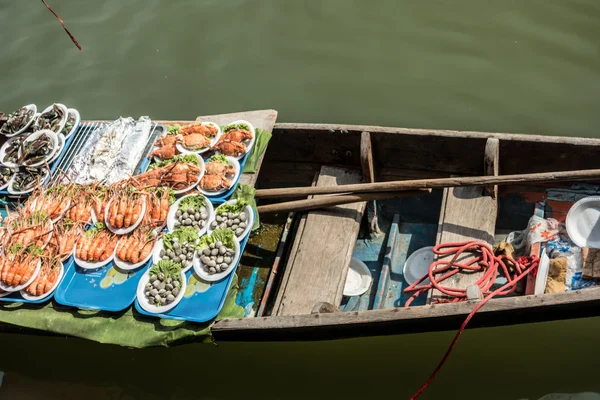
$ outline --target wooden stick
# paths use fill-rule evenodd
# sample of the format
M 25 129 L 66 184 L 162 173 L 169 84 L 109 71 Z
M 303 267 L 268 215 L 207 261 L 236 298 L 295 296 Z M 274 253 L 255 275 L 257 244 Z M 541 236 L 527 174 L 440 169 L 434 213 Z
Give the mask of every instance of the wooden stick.
M 545 183 L 569 181 L 579 181 L 600 179 L 600 169 L 570 171 L 492 176 L 458 177 L 435 179 L 431 179 L 396 181 L 372 183 L 353 184 L 337 186 L 302 187 L 293 188 L 261 189 L 256 191 L 255 198 L 282 198 L 305 197 L 311 195 L 377 192 L 394 192 L 411 190 L 457 187 L 515 184 L 532 183 Z
M 430 193 L 432 189 L 420 189 L 422 190 L 395 192 L 386 192 L 364 193 L 347 195 L 331 196 L 322 197 L 310 199 L 292 201 L 274 204 L 265 205 L 257 207 L 259 214 L 271 213 L 304 211 L 339 205 L 359 202 L 385 199 Z

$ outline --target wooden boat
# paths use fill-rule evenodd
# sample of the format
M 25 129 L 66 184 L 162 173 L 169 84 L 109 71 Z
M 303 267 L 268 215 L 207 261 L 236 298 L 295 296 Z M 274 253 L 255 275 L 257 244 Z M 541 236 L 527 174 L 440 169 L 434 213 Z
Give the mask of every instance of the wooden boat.
M 422 195 L 378 201 L 376 208 L 365 202 L 306 212 L 261 216 L 262 222 L 277 221 L 286 227 L 277 239 L 278 246 L 256 245 L 253 253 L 261 260 L 253 266 L 242 267 L 238 272 L 242 280 L 240 299 L 246 297 L 247 318 L 220 320 L 211 327 L 216 340 L 319 340 L 349 337 L 456 329 L 473 308 L 476 301 L 441 304 L 429 304 L 436 294 L 429 294 L 421 304 L 403 307 L 407 297 L 402 291 L 407 285 L 402 276 L 402 267 L 407 257 L 418 248 L 458 240 L 478 240 L 492 243 L 501 239 L 509 232 L 526 228 L 529 218 L 534 214 L 563 221 L 571 204 L 579 198 L 599 192 L 594 182 L 564 183 L 437 189 Z M 350 125 L 277 123 L 255 183 L 258 189 L 307 186 L 338 185 L 368 181 L 378 182 L 461 176 L 498 175 L 593 169 L 600 154 L 600 139 L 497 133 L 416 129 Z M 470 326 L 491 326 L 596 315 L 600 297 L 600 287 L 554 294 L 522 295 L 492 299 L 477 313 Z M 351 257 L 359 258 L 370 268 L 373 278 L 371 288 L 359 298 L 350 300 L 341 295 Z M 334 304 L 334 310 L 319 306 L 324 302 Z M 372 234 L 372 228 L 380 228 L 381 234 Z M 461 277 L 456 282 L 466 283 L 469 278 Z M 539 245 L 531 250 L 539 254 Z M 249 245 L 247 257 L 253 252 Z

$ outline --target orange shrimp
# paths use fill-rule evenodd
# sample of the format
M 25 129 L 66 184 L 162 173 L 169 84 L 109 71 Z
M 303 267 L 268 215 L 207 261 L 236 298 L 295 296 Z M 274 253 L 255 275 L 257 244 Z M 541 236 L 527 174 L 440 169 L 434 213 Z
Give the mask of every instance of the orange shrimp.
M 92 261 L 102 261 L 104 260 L 100 260 L 102 255 L 104 251 L 107 246 L 107 240 L 105 240 L 105 239 L 107 235 L 103 234 L 99 234 L 94 242 L 95 245 L 93 254 L 92 259 Z
M 148 257 L 152 250 L 154 245 L 154 240 L 148 240 L 142 248 L 139 255 L 139 260 L 143 260 L 147 257 Z
M 126 196 L 120 196 L 118 204 L 118 207 L 114 225 L 111 223 L 112 226 L 118 228 L 122 228 L 127 208 L 127 201 L 125 197 Z
M 101 261 L 103 261 L 109 258 L 113 253 L 115 249 L 118 239 L 115 234 L 109 239 L 107 241 L 107 245 L 104 252 L 101 257 Z
M 138 252 L 139 242 L 137 235 L 133 235 L 128 249 L 126 253 L 125 252 L 125 256 L 124 260 L 128 262 L 132 262 L 133 254 Z
M 169 209 L 169 200 L 170 190 L 167 188 L 165 188 L 162 195 L 160 205 L 160 217 L 159 219 L 164 222 L 167 218 L 168 213 Z
M 119 242 L 117 245 L 117 252 L 116 254 L 119 259 L 124 260 L 128 249 L 130 246 L 132 236 L 126 236 L 119 240 Z

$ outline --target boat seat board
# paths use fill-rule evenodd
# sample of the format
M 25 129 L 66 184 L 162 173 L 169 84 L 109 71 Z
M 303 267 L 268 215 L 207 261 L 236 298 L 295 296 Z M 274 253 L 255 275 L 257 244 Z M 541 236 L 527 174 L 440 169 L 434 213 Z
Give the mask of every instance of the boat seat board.
M 339 307 L 341 303 L 347 272 L 358 235 L 365 207 L 365 202 L 332 207 L 322 210 L 312 211 L 306 214 L 302 234 L 296 236 L 293 247 L 296 251 L 288 263 L 286 270 L 288 277 L 286 286 L 280 288 L 280 302 L 273 312 L 277 315 L 293 315 L 310 314 L 314 306 L 319 302 L 327 302 Z M 323 166 L 320 171 L 316 186 L 331 186 L 360 183 L 362 179 L 360 171 L 328 166 Z

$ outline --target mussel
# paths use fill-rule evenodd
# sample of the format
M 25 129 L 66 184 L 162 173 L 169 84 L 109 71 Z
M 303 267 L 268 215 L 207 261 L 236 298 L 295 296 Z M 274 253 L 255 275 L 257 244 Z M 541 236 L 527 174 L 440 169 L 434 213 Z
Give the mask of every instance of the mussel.
M 16 164 L 18 161 L 18 151 L 24 139 L 23 137 L 16 137 L 10 143 L 7 147 L 4 155 L 4 159 L 0 161 L 5 162 Z
M 76 119 L 74 114 L 73 113 L 69 113 L 68 116 L 68 118 L 62 131 L 60 132 L 64 135 L 68 135 L 71 131 L 75 125 Z
M 49 171 L 45 167 L 38 168 L 28 167 L 24 167 L 19 170 L 15 175 L 12 186 L 15 191 L 27 191 L 33 188 L 42 183 L 43 180 Z
M 52 140 L 48 135 L 44 134 L 31 141 L 23 141 L 21 144 L 21 156 L 18 161 L 18 164 L 31 165 L 43 161 L 52 152 L 54 148 Z
M 49 129 L 55 132 L 60 125 L 64 115 L 64 111 L 56 104 L 52 105 L 51 109 L 41 114 L 37 120 L 35 124 L 35 130 Z
M 0 185 L 3 186 L 10 180 L 13 173 L 13 171 L 8 167 L 4 166 L 0 166 Z

